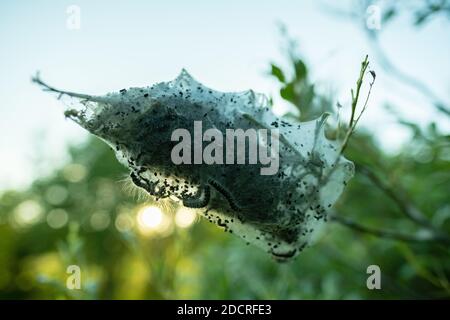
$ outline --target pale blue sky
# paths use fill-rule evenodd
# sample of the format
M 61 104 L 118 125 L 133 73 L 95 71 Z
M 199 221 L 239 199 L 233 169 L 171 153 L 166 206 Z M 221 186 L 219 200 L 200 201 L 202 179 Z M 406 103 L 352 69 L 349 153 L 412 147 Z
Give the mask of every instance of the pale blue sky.
M 0 126 L 2 130 L 0 141 L 0 188 L 26 186 L 33 178 L 46 173 L 67 159 L 66 146 L 70 143 L 80 143 L 87 134 L 74 124 L 64 119 L 62 105 L 52 95 L 44 93 L 28 80 L 35 71 L 40 69 L 43 79 L 57 87 L 90 94 L 101 94 L 132 86 L 147 86 L 156 82 L 172 80 L 184 66 L 197 80 L 210 87 L 224 91 L 241 91 L 249 88 L 268 94 L 275 94 L 278 88 L 275 82 L 266 75 L 270 61 L 282 61 L 277 21 L 283 22 L 300 43 L 300 50 L 310 65 L 313 78 L 324 92 L 334 92 L 341 103 L 348 102 L 348 91 L 354 84 L 361 58 L 371 50 L 360 29 L 351 22 L 336 18 L 323 10 L 323 2 L 283 0 L 274 1 L 71 1 L 18 0 L 0 2 Z M 450 27 L 447 21 L 437 20 L 420 29 L 412 29 L 407 18 L 401 18 L 383 32 L 383 45 L 399 66 L 418 76 L 435 90 L 446 101 L 450 101 Z M 438 118 L 419 96 L 389 79 L 380 70 L 369 109 L 361 124 L 371 129 L 386 148 L 395 149 L 405 138 L 405 134 L 383 110 L 383 103 L 389 101 L 399 104 L 401 112 L 410 119 L 423 123 Z M 77 4 L 81 10 L 81 30 L 66 29 L 66 7 Z M 44 162 L 37 165 L 38 149 L 45 154 Z M 450 124 L 441 120 L 440 125 L 448 130 Z M 351 2 L 341 1 L 342 9 Z M 373 60 L 373 68 L 380 69 Z

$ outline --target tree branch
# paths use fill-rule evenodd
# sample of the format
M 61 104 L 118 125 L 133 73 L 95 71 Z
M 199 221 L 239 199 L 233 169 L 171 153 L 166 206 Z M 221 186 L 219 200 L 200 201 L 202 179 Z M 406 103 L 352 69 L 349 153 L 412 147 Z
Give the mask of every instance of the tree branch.
M 381 238 L 385 238 L 407 242 L 439 242 L 450 243 L 449 239 L 443 239 L 442 237 L 431 232 L 426 235 L 412 235 L 398 232 L 390 230 L 378 229 L 365 226 L 358 223 L 348 218 L 336 215 L 330 215 L 330 220 L 339 223 L 356 231 L 363 233 L 367 233 Z
M 383 182 L 370 168 L 363 165 L 358 165 L 359 172 L 367 176 L 373 183 L 376 186 L 388 196 L 398 207 L 404 215 L 412 221 L 421 226 L 432 232 L 434 237 L 443 241 L 450 242 L 450 236 L 433 225 L 431 223 L 421 211 L 409 201 L 405 200 L 399 193 L 399 192 Z
M 358 164 L 357 166 L 360 172 L 369 178 L 375 186 L 376 186 L 388 196 L 399 208 L 407 217 L 416 223 L 424 227 L 428 228 L 433 227 L 422 212 L 414 206 L 404 200 L 398 193 L 385 183 L 367 166 Z

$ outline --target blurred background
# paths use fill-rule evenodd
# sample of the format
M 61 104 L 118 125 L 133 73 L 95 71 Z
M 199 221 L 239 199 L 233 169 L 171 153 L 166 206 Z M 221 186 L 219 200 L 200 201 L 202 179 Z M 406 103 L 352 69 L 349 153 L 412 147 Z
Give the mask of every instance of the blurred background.
M 0 53 L 0 129 L 0 299 L 337 299 L 450 298 L 450 1 L 290 1 L 121 1 L 0 1 L 0 35 L 2 42 Z M 325 111 L 333 113 L 328 130 L 329 138 L 337 137 L 339 117 L 343 131 L 350 115 L 351 89 L 355 88 L 361 62 L 367 53 L 376 78 L 367 109 L 344 154 L 355 163 L 357 171 L 315 243 L 292 262 L 280 264 L 263 252 L 220 230 L 190 210 L 168 203 L 157 203 L 132 191 L 124 180 L 128 171 L 118 163 L 112 151 L 99 140 L 64 118 L 64 104 L 29 81 L 38 70 L 44 80 L 58 88 L 90 94 L 102 94 L 128 87 L 145 86 L 173 79 L 183 67 L 205 85 L 221 91 L 242 91 L 250 88 L 268 95 L 276 113 L 297 121 L 310 120 Z M 366 285 L 368 265 L 379 265 L 382 275 L 381 290 L 369 290 Z M 78 265 L 81 271 L 81 290 L 69 290 L 66 285 L 69 265 Z M 371 77 L 368 73 L 363 86 L 363 98 L 367 96 Z

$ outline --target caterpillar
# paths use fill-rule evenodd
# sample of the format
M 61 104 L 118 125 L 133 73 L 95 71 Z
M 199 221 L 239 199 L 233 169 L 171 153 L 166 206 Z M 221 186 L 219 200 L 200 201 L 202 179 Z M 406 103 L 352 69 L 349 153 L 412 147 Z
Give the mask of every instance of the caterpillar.
M 251 91 L 223 93 L 209 88 L 192 78 L 187 71 L 183 70 L 174 81 L 159 83 L 149 87 L 124 89 L 101 96 L 82 94 L 59 90 L 47 85 L 37 76 L 32 80 L 49 91 L 75 99 L 77 106 L 66 111 L 66 116 L 111 146 L 120 162 L 130 169 L 130 177 L 135 185 L 157 199 L 170 197 L 178 199 L 187 207 L 195 208 L 199 214 L 226 231 L 234 234 L 266 251 L 278 261 L 289 260 L 298 255 L 310 242 L 314 230 L 326 220 L 327 212 L 336 201 L 354 172 L 354 164 L 339 154 L 337 142 L 328 140 L 324 133 L 326 115 L 308 122 L 296 123 L 281 119 L 273 114 L 266 96 Z M 174 131 L 182 127 L 189 135 L 195 136 L 195 122 L 201 122 L 204 126 L 224 133 L 231 129 L 277 131 L 278 135 L 269 137 L 258 136 L 256 142 L 259 148 L 271 149 L 275 144 L 280 147 L 277 154 L 279 162 L 278 171 L 274 174 L 261 174 L 266 164 L 251 161 L 249 154 L 244 155 L 239 164 L 192 162 L 175 163 L 171 157 L 176 143 L 172 138 Z

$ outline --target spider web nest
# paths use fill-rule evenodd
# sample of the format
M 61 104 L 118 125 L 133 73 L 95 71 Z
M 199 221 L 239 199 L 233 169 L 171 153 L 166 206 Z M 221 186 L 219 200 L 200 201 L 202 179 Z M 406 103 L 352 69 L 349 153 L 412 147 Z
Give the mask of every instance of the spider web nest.
M 125 89 L 102 96 L 94 96 L 63 91 L 50 87 L 36 76 L 33 80 L 58 96 L 68 108 L 65 115 L 112 146 L 119 161 L 129 168 L 134 184 L 157 198 L 169 198 L 177 199 L 185 204 L 197 201 L 198 213 L 221 228 L 264 250 L 279 260 L 288 260 L 295 256 L 308 245 L 315 230 L 326 220 L 329 210 L 339 197 L 354 173 L 354 164 L 342 156 L 341 145 L 326 138 L 324 130 L 327 115 L 308 122 L 295 123 L 275 116 L 271 110 L 266 97 L 251 90 L 234 93 L 219 92 L 206 87 L 194 79 L 184 69 L 174 81 L 159 83 L 150 87 Z M 191 166 L 184 171 L 170 163 L 166 150 L 171 146 L 168 133 L 178 127 L 187 127 L 199 117 L 208 126 L 222 130 L 230 127 L 278 130 L 279 156 L 280 161 L 278 174 L 269 177 L 254 174 L 255 168 L 248 166 Z M 269 141 L 261 139 L 257 143 L 268 145 Z

